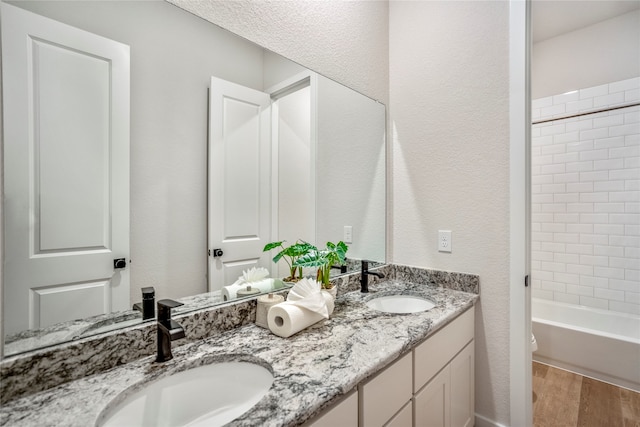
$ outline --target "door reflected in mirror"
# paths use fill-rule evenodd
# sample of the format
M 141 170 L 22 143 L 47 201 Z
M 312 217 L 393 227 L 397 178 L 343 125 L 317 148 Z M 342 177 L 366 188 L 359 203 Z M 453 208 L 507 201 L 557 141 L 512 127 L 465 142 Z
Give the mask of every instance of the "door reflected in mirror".
M 111 103 L 101 117 L 125 116 L 129 123 L 129 184 L 102 184 L 102 193 L 91 192 L 103 212 L 111 213 L 116 195 L 128 195 L 127 250 L 116 249 L 113 238 L 102 238 L 116 220 L 109 214 L 84 215 L 104 228 L 97 234 L 78 232 L 83 237 L 98 235 L 100 242 L 61 242 L 81 222 L 72 220 L 62 225 L 44 221 L 38 206 L 57 208 L 56 218 L 70 219 L 69 212 L 81 213 L 79 192 L 91 174 L 124 177 L 113 168 L 114 149 L 112 138 L 96 146 L 80 142 L 97 139 L 80 134 L 75 145 L 65 145 L 65 137 L 82 122 L 83 108 L 72 110 L 66 122 L 54 117 L 49 128 L 62 123 L 57 145 L 45 145 L 50 133 L 42 128 L 37 140 L 29 139 L 29 118 L 20 131 L 28 135 L 19 140 L 7 125 L 15 102 L 25 102 L 41 74 L 31 74 L 8 99 L 4 92 L 4 232 L 18 227 L 27 234 L 18 245 L 5 240 L 3 323 L 6 332 L 4 352 L 5 356 L 142 322 L 141 313 L 130 308 L 142 299 L 141 288 L 154 286 L 156 299 L 169 298 L 185 302 L 184 312 L 224 302 L 220 291 L 253 266 L 266 267 L 274 278 L 286 276 L 286 268 L 271 263 L 272 254 L 261 252 L 266 241 L 304 239 L 316 244 L 343 240 L 350 229 L 349 258 L 385 261 L 385 106 L 163 1 L 32 1 L 7 3 L 29 12 L 129 49 L 130 112 Z M 266 131 L 263 122 L 269 123 L 264 141 L 231 138 L 232 147 L 217 155 L 212 135 L 218 128 L 211 124 L 210 95 L 212 77 L 267 94 L 269 111 L 253 130 Z M 19 276 L 27 269 L 19 257 L 49 261 L 51 254 L 94 251 L 108 256 L 108 263 L 97 277 L 81 276 L 91 263 L 82 261 L 63 268 L 76 275 L 70 279 L 56 278 L 46 283 Z M 59 187 L 42 166 L 49 160 L 61 160 L 52 168 L 77 170 L 65 179 L 74 185 L 44 201 L 30 196 L 18 203 L 8 190 L 10 166 L 38 173 L 26 176 L 22 194 L 34 195 L 34 183 Z M 3 81 L 6 87 L 18 88 L 7 79 L 15 57 L 6 55 L 14 27 L 6 23 L 3 9 L 2 35 Z M 73 105 L 71 99 L 54 91 L 42 92 L 47 105 Z M 253 241 L 255 249 L 239 255 L 229 242 Z M 224 193 L 212 196 L 211 178 L 221 175 Z M 44 238 L 44 231 L 59 240 L 34 253 L 35 242 L 52 242 Z M 14 158 L 11 147 L 25 147 L 43 148 Z M 15 327 L 6 327 L 16 315 L 14 310 L 23 311 L 25 320 Z M 59 54 L 50 44 L 40 42 L 39 52 Z M 127 260 L 125 268 L 114 268 L 114 258 Z M 47 87 L 55 88 L 60 77 L 52 74 Z M 45 261 L 40 274 L 55 276 Z M 221 258 L 208 255 L 214 249 L 222 249 Z M 75 313 L 68 308 L 76 306 L 89 311 Z M 128 277 L 129 290 L 122 292 Z M 74 55 L 83 48 L 73 47 Z M 78 293 L 64 292 L 70 287 Z M 71 81 L 80 81 L 71 73 Z

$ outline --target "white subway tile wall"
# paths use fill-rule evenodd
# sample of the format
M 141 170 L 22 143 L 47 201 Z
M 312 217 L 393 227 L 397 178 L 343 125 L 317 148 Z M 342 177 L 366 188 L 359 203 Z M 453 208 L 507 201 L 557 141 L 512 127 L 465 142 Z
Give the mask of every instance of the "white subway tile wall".
M 534 297 L 632 314 L 640 314 L 640 106 L 564 119 L 559 117 L 605 108 L 640 102 L 640 77 L 535 100 L 532 106 L 532 120 L 558 119 L 532 126 L 532 291 Z

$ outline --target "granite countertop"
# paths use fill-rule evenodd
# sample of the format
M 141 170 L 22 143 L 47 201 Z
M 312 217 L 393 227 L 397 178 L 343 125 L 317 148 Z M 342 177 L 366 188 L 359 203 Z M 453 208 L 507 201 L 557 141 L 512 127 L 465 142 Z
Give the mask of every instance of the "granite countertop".
M 218 361 L 249 361 L 271 368 L 275 379 L 270 390 L 257 405 L 228 425 L 292 426 L 300 424 L 318 414 L 362 381 L 379 371 L 473 305 L 479 295 L 434 286 L 395 280 L 389 280 L 370 287 L 370 294 L 362 294 L 358 291 L 342 295 L 336 301 L 336 308 L 330 319 L 322 321 L 289 338 L 280 338 L 253 324 L 237 328 L 203 340 L 174 348 L 174 359 L 162 364 L 153 363 L 154 355 L 118 367 L 102 373 L 86 377 L 25 397 L 8 402 L 0 408 L 0 425 L 23 426 L 92 426 L 126 395 L 123 391 L 134 393 L 144 384 L 172 373 Z M 383 295 L 400 293 L 424 296 L 435 303 L 436 307 L 427 312 L 408 314 L 387 314 L 370 309 L 364 304 L 368 299 Z

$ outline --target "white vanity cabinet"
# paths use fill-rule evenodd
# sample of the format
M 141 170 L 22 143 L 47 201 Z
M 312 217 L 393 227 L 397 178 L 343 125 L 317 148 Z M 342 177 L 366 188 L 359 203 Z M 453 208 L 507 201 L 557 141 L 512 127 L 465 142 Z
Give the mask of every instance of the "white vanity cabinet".
M 412 393 L 412 353 L 407 353 L 398 360 L 371 379 L 359 386 L 360 402 L 360 426 L 373 427 L 382 426 L 388 424 L 396 426 L 410 427 L 412 423 L 406 424 L 401 423 L 406 417 L 395 417 L 395 415 L 406 411 L 406 407 L 411 405 Z
M 314 419 L 309 423 L 304 425 L 308 427 L 334 427 L 338 426 L 345 427 L 358 427 L 358 390 L 352 392 L 344 399 Z
M 474 423 L 474 308 L 472 307 L 457 318 L 372 378 L 358 385 L 358 390 L 308 424 L 315 427 L 330 426 L 393 427 L 471 427 Z
M 414 349 L 414 425 L 432 427 L 466 427 L 474 425 L 474 309 L 472 308 Z

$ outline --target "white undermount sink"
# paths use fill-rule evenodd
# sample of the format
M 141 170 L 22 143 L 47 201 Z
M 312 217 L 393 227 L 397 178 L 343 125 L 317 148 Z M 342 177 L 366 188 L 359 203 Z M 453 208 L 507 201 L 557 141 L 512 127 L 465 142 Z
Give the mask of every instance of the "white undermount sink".
M 431 310 L 435 305 L 432 301 L 418 296 L 408 295 L 390 295 L 373 298 L 366 303 L 367 306 L 375 310 L 389 313 L 404 314 L 421 312 Z
M 148 384 L 141 390 L 128 397 L 119 405 L 107 414 L 103 427 L 124 426 L 208 426 L 221 426 L 239 417 L 253 407 L 269 390 L 274 380 L 273 374 L 263 366 L 247 362 L 225 362 L 202 366 L 177 373 Z

